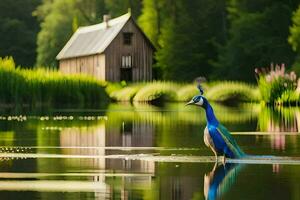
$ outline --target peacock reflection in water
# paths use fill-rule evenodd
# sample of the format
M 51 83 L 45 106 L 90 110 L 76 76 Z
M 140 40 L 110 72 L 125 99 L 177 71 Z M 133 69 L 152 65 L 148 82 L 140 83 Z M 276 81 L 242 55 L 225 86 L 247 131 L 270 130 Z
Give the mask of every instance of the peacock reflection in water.
M 238 164 L 226 163 L 225 165 L 216 163 L 215 164 L 212 170 L 208 173 L 204 175 L 204 195 L 206 200 L 211 200 L 220 199 L 225 193 L 229 191 L 236 181 L 238 174 L 242 167 L 242 164 Z

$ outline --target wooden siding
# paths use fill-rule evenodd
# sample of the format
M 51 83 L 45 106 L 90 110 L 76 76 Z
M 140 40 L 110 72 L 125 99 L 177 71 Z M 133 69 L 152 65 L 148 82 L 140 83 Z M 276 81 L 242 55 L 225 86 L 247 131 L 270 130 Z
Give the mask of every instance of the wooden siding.
M 59 65 L 59 69 L 62 73 L 69 74 L 77 74 L 81 73 L 94 76 L 98 79 L 103 80 L 105 80 L 105 55 L 103 54 L 99 54 L 97 55 L 93 55 L 68 59 L 60 60 Z
M 133 59 L 132 77 L 132 81 L 147 81 L 152 80 L 152 69 L 153 53 L 153 49 L 149 43 L 141 32 L 135 24 L 131 18 L 125 25 L 121 31 L 111 43 L 105 51 L 106 75 L 106 80 L 113 81 L 120 81 L 121 76 L 120 72 L 121 70 L 121 66 L 122 56 L 131 55 Z M 129 32 L 133 33 L 131 45 L 124 45 L 123 40 L 123 32 Z

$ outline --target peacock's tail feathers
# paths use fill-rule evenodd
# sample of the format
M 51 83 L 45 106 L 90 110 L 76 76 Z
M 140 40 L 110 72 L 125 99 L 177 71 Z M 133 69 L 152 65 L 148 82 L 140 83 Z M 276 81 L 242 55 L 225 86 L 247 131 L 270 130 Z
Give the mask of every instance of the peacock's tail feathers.
M 231 135 L 230 133 L 223 125 L 219 124 L 217 128 L 222 137 L 223 138 L 227 145 L 234 154 L 235 158 L 240 158 L 245 156 L 246 154 L 243 152 L 234 139 Z

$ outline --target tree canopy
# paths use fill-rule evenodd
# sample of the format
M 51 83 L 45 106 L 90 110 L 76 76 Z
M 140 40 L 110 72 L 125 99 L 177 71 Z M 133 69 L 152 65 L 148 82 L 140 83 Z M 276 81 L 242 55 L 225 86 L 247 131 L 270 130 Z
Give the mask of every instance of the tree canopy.
M 157 49 L 155 56 L 155 66 L 157 78 L 170 80 L 189 81 L 199 76 L 204 76 L 215 79 L 225 79 L 254 81 L 254 67 L 265 67 L 273 63 L 284 63 L 288 66 L 293 66 L 300 74 L 300 1 L 265 0 L 139 0 L 7 0 L 1 0 L 0 5 L 0 34 L 2 40 L 0 44 L 0 56 L 13 56 L 18 64 L 25 66 L 38 66 L 57 67 L 56 56 L 79 26 L 101 23 L 103 14 L 109 14 L 114 17 L 124 14 L 130 9 L 134 18 Z
M 34 65 L 36 56 L 36 37 L 39 30 L 39 25 L 37 20 L 31 14 L 40 3 L 40 0 L 0 0 L 0 36 L 1 40 L 0 45 L 0 57 L 13 56 L 16 63 L 20 65 L 29 67 Z

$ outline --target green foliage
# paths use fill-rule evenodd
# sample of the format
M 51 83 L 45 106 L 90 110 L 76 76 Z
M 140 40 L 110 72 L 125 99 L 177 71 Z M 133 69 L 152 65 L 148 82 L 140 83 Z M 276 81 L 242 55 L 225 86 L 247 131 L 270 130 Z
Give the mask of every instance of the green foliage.
M 293 65 L 293 70 L 297 73 L 299 74 L 300 72 L 300 51 L 299 47 L 300 43 L 300 5 L 297 10 L 293 13 L 292 20 L 292 25 L 290 28 L 290 34 L 288 38 L 288 41 L 290 45 L 291 45 L 293 49 L 297 54 L 297 56 Z
M 53 2 L 48 4 L 44 4 L 37 9 L 44 10 L 48 9 L 48 13 L 44 13 L 41 11 L 37 11 L 37 13 L 47 14 L 44 16 L 38 16 L 43 19 L 41 26 L 41 30 L 38 35 L 37 46 L 37 54 L 38 52 L 37 61 L 37 66 L 44 66 L 55 67 L 57 64 L 55 57 L 60 51 L 66 43 L 73 33 L 72 29 L 73 21 L 74 16 L 76 16 L 75 7 L 75 0 L 56 0 Z
M 169 82 L 152 82 L 154 83 L 149 83 L 147 84 L 138 91 L 133 99 L 133 101 L 144 102 L 149 102 L 158 101 L 162 102 L 165 101 L 176 101 L 177 97 L 177 91 L 179 87 L 179 85 L 175 83 Z
M 166 5 L 164 9 L 169 9 L 161 29 L 161 35 L 159 38 L 161 49 L 158 49 L 156 56 L 158 62 L 157 65 L 161 67 L 163 71 L 164 79 L 180 81 L 190 81 L 199 76 L 208 76 L 212 71 L 212 60 L 216 57 L 217 51 L 217 44 L 223 43 L 226 35 L 225 24 L 225 1 L 205 0 L 198 1 L 186 0 L 178 0 L 171 3 L 173 5 Z
M 38 70 L 26 70 L 18 68 L 15 68 L 14 61 L 10 58 L 0 59 L 0 93 L 5 95 L 0 95 L 0 104 L 16 106 L 29 106 L 36 107 L 34 106 L 44 105 L 57 107 L 66 106 L 96 106 L 107 101 L 108 100 L 104 88 L 106 84 L 93 78 L 81 75 L 63 75 L 58 72 L 40 69 Z
M 193 98 L 191 97 L 193 97 L 199 94 L 199 90 L 196 88 L 194 84 L 187 84 L 189 85 L 185 85 L 179 88 L 177 92 L 177 100 L 180 101 L 187 102 Z
M 209 87 L 205 95 L 208 99 L 212 101 L 223 102 L 230 102 L 234 101 L 247 102 L 256 102 L 260 100 L 260 94 L 257 88 L 252 85 L 245 83 L 239 82 L 221 81 L 223 82 L 214 83 L 213 86 Z
M 112 97 L 112 93 L 115 93 L 113 92 L 118 91 L 122 89 L 123 88 L 121 84 L 116 82 L 112 82 L 114 83 L 108 83 L 106 88 L 105 89 L 106 92 L 111 99 Z
M 164 18 L 165 20 L 164 11 L 164 6 L 166 2 L 162 0 L 144 0 L 143 2 L 142 13 L 138 20 L 139 24 L 143 30 L 155 46 L 158 47 L 159 45 L 159 40 L 161 32 L 163 21 Z
M 0 45 L 0 57 L 10 56 L 14 57 L 17 64 L 24 66 L 33 66 L 35 62 L 36 52 L 36 40 L 37 34 L 39 30 L 39 25 L 37 20 L 31 14 L 40 2 L 40 0 L 0 0 L 0 36 L 1 40 Z
M 134 18 L 136 18 L 140 15 L 142 7 L 142 1 L 140 0 L 103 0 L 105 1 L 105 5 L 110 12 L 110 15 L 111 13 L 112 17 L 116 17 L 128 12 L 128 8 L 130 10 Z
M 133 84 L 122 88 L 120 85 L 109 83 L 106 90 L 111 98 L 116 101 L 120 101 L 151 102 L 164 102 L 181 101 L 185 102 L 189 101 L 192 97 L 199 94 L 198 90 L 194 84 L 183 84 L 172 82 L 166 82 L 156 81 L 158 82 Z M 241 102 L 254 102 L 260 100 L 260 94 L 258 88 L 249 84 L 238 82 L 219 82 L 215 83 L 212 83 L 208 85 L 204 84 L 205 91 L 205 95 L 210 101 L 227 102 L 234 100 Z
M 290 34 L 288 38 L 288 41 L 291 45 L 294 51 L 295 51 L 299 50 L 300 40 L 300 5 L 297 10 L 293 13 L 292 20 L 293 23 L 291 27 L 290 28 Z
M 269 104 L 273 104 L 277 101 L 281 102 L 284 100 L 295 99 L 294 95 L 290 95 L 295 92 L 297 85 L 297 79 L 296 74 L 293 72 L 289 73 L 291 74 L 286 74 L 284 65 L 280 66 L 276 66 L 275 69 L 272 66 L 270 72 L 267 72 L 263 71 L 259 73 L 258 74 L 258 79 L 257 77 L 259 89 L 262 97 L 263 101 Z
M 276 99 L 276 104 L 283 105 L 293 105 L 297 104 L 298 106 L 299 102 L 300 98 L 299 98 L 300 96 L 298 92 L 290 90 L 286 90 L 288 91 L 284 91 L 280 97 Z
M 118 16 L 127 12 L 128 8 L 132 8 L 133 15 L 139 15 L 140 11 L 141 2 L 137 0 L 132 1 L 116 0 L 44 0 L 42 5 L 38 7 L 34 14 L 41 20 L 41 30 L 38 35 L 37 46 L 37 66 L 57 67 L 57 63 L 55 59 L 56 56 L 70 38 L 77 27 L 99 23 L 102 21 L 102 16 L 110 11 L 109 13 L 113 16 Z
M 137 92 L 145 85 L 143 84 L 133 84 L 118 90 L 116 90 L 109 95 L 113 100 L 123 102 L 121 101 L 125 101 L 129 102 L 132 101 Z
M 249 74 L 253 74 L 254 68 L 257 66 L 264 66 L 268 65 L 272 62 L 277 63 L 284 63 L 291 65 L 295 56 L 287 42 L 287 39 L 291 22 L 291 15 L 295 5 L 288 1 L 249 0 L 235 1 L 231 0 L 229 6 L 229 16 L 230 22 L 229 37 L 224 47 L 220 49 L 220 53 L 218 62 L 216 65 L 216 73 L 214 77 L 225 79 L 253 81 L 255 77 Z

